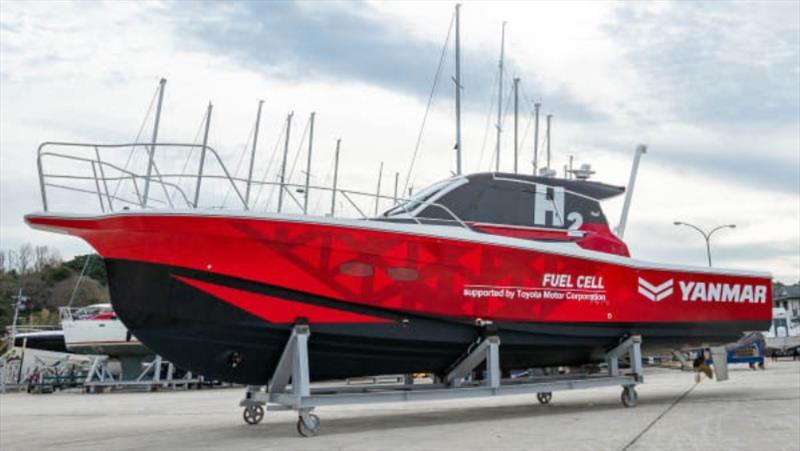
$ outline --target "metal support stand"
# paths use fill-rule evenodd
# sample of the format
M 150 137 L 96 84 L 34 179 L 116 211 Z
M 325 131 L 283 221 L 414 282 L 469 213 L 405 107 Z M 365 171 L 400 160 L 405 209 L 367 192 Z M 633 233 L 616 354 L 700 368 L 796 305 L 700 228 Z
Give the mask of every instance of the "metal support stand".
M 714 373 L 716 380 L 720 382 L 728 380 L 728 349 L 724 346 L 718 346 L 709 348 L 714 367 Z
M 499 351 L 500 341 L 499 337 L 493 335 L 487 337 L 453 369 L 445 376 L 445 382 L 452 387 L 458 387 L 462 385 L 465 377 L 472 373 L 481 363 L 486 362 L 486 378 L 483 385 L 493 388 L 499 388 L 501 376 L 499 358 Z
M 140 374 L 133 380 L 116 379 L 107 368 L 108 356 L 98 356 L 93 359 L 84 384 L 85 392 L 90 393 L 101 392 L 106 389 L 129 388 L 144 388 L 150 391 L 156 391 L 162 388 L 176 389 L 181 386 L 187 389 L 192 385 L 198 385 L 202 383 L 202 377 L 194 377 L 191 372 L 186 372 L 181 378 L 175 377 L 176 368 L 172 363 L 165 360 L 160 356 L 156 355 L 153 359 L 144 366 Z M 161 377 L 163 364 L 167 365 L 165 378 Z
M 106 365 L 108 360 L 108 356 L 96 356 L 92 361 L 89 371 L 84 382 L 84 388 L 87 393 L 96 393 L 103 390 L 104 386 L 117 382 L 113 376 L 108 370 Z
M 309 325 L 299 324 L 294 327 L 268 385 L 247 387 L 239 406 L 244 407 L 243 418 L 249 424 L 255 425 L 262 422 L 265 410 L 294 410 L 298 412 L 297 432 L 306 438 L 319 433 L 320 419 L 311 412 L 317 407 L 337 405 L 455 399 L 518 394 L 536 394 L 539 403 L 548 404 L 552 399 L 552 393 L 556 391 L 614 386 L 623 386 L 621 401 L 625 407 L 634 407 L 639 399 L 634 386 L 643 381 L 641 349 L 641 335 L 628 336 L 606 354 L 608 376 L 570 375 L 501 379 L 500 354 L 500 338 L 495 335 L 487 336 L 463 358 L 457 362 L 445 377 L 444 383 L 382 385 L 327 387 L 322 391 L 311 390 L 308 351 Z M 487 375 L 482 384 L 467 380 L 467 376 L 485 362 Z M 630 374 L 623 374 L 620 370 L 620 359 L 628 354 L 630 365 Z

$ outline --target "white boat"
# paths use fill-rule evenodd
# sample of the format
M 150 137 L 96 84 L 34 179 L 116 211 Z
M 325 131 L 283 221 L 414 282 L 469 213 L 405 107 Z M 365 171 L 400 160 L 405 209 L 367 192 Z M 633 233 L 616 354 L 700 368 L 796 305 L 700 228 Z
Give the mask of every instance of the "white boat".
M 153 353 L 142 344 L 125 326 L 117 317 L 111 305 L 112 304 L 96 304 L 80 308 L 65 307 L 60 309 L 61 321 L 65 345 L 70 352 L 82 354 L 97 354 L 115 356 L 144 355 Z
M 773 317 L 770 329 L 765 333 L 768 352 L 777 352 L 781 354 L 791 353 L 796 348 L 800 347 L 800 331 L 793 325 L 790 317 L 785 308 L 773 308 Z

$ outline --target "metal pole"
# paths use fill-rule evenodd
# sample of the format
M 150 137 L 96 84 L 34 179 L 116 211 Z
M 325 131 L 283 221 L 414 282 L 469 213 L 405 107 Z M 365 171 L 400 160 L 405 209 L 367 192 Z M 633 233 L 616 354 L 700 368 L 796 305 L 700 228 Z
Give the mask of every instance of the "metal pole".
M 548 114 L 546 117 L 546 138 L 547 142 L 546 153 L 547 168 L 550 169 L 551 165 L 551 124 L 552 114 Z
M 199 204 L 199 197 L 203 173 L 209 134 L 211 117 L 212 114 L 213 106 L 210 101 L 207 108 L 207 113 L 205 123 L 205 127 L 200 159 L 194 201 L 194 208 L 197 208 Z
M 648 150 L 644 144 L 640 144 L 636 148 L 628 185 L 621 216 L 620 222 L 617 228 L 617 235 L 623 239 L 631 201 L 635 185 L 635 182 L 641 157 Z
M 399 176 L 399 172 L 396 172 L 395 174 L 394 193 L 393 197 L 393 201 L 395 205 L 398 203 L 398 188 Z
M 574 177 L 573 170 L 573 157 L 571 154 L 569 157 L 569 167 L 568 174 L 571 176 L 569 177 Z
M 96 158 L 97 158 L 97 164 L 103 183 L 103 185 L 108 205 L 109 211 L 113 211 L 112 199 L 109 191 L 100 155 L 98 146 L 94 146 Z
M 245 196 L 245 210 L 249 210 L 249 198 L 251 190 L 252 176 L 256 151 L 259 132 L 260 120 L 264 100 L 259 100 L 257 112 L 257 116 L 255 126 L 249 168 Z
M 290 112 L 287 117 L 287 121 L 285 142 L 283 155 L 281 172 L 280 177 L 279 191 L 278 202 L 278 212 L 280 213 L 282 209 L 284 189 L 285 185 L 286 166 L 288 154 L 290 135 L 293 112 Z
M 535 115 L 534 143 L 533 169 L 533 176 L 537 175 L 538 169 L 538 156 L 539 134 L 539 115 L 541 103 L 534 103 Z
M 159 83 L 159 92 L 156 112 L 150 150 L 148 154 L 148 163 L 145 182 L 142 207 L 147 208 L 150 180 L 153 167 L 155 148 L 157 141 L 159 127 L 165 87 L 167 80 L 163 77 Z
M 504 43 L 506 22 L 502 22 L 501 41 L 501 47 L 499 65 L 499 78 L 498 101 L 497 121 L 496 128 L 496 152 L 495 171 L 499 172 L 500 166 L 500 151 L 502 127 L 501 123 L 502 117 L 503 89 L 504 65 Z
M 383 167 L 384 163 L 382 161 L 380 164 L 378 181 L 377 186 L 375 205 L 374 215 L 377 216 L 378 214 L 378 210 L 380 198 L 381 188 L 382 177 Z
M 331 211 L 330 215 L 334 217 L 335 211 L 335 206 L 337 187 L 338 178 L 339 158 L 340 147 L 341 139 L 337 139 L 335 154 L 334 170 L 333 181 L 332 198 L 331 203 Z
M 310 116 L 310 126 L 309 135 L 308 152 L 306 172 L 305 182 L 304 201 L 304 205 L 303 210 L 304 214 L 307 214 L 308 203 L 309 199 L 309 193 L 310 179 L 312 156 L 314 129 L 315 112 L 312 112 Z
M 515 174 L 518 173 L 518 87 L 520 78 L 516 77 L 513 81 L 514 103 L 514 166 L 513 164 Z
M 18 296 L 17 294 L 16 299 L 14 313 L 12 324 L 10 340 L 8 348 L 10 349 L 15 346 L 15 340 L 17 328 L 18 317 L 20 304 L 22 297 L 22 288 L 20 287 L 18 291 Z
M 709 267 L 712 267 L 711 253 L 710 250 L 710 236 L 706 236 L 707 257 Z
M 456 4 L 455 9 L 455 98 L 456 120 L 456 155 L 457 159 L 456 172 L 458 176 L 462 173 L 461 132 L 461 85 L 460 72 L 461 72 L 460 63 L 460 4 Z

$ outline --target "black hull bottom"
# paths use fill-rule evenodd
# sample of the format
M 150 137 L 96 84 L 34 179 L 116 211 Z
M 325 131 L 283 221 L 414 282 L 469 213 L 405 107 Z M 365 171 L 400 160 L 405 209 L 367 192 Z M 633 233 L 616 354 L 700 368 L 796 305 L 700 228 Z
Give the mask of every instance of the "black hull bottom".
M 270 323 L 175 279 L 174 275 L 188 277 L 308 303 L 330 306 L 332 302 L 341 308 L 393 319 L 388 323 L 346 324 L 312 324 L 309 345 L 309 361 L 312 379 L 318 380 L 381 374 L 405 374 L 417 372 L 445 373 L 482 334 L 483 329 L 469 323 L 441 318 L 426 317 L 342 303 L 210 273 L 148 263 L 107 259 L 106 263 L 109 275 L 112 301 L 118 316 L 142 343 L 178 366 L 217 380 L 254 385 L 265 385 L 275 367 L 291 331 L 291 325 Z M 765 325 L 756 321 L 751 323 L 738 322 L 609 324 L 500 323 L 496 325 L 501 341 L 501 366 L 504 370 L 533 367 L 578 365 L 602 361 L 603 353 L 628 333 L 642 333 L 645 350 L 658 348 L 667 349 L 689 345 L 698 346 L 709 343 L 725 343 L 737 340 L 743 330 L 761 330 Z

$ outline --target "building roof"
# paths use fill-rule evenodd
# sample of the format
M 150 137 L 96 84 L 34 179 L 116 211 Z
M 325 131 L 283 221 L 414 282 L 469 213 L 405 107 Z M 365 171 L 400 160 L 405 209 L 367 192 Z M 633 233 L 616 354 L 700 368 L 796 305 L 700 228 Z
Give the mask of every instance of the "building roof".
M 800 299 L 800 283 L 789 286 L 776 286 L 773 293 L 773 299 L 776 301 L 781 300 L 779 301 L 794 299 Z

